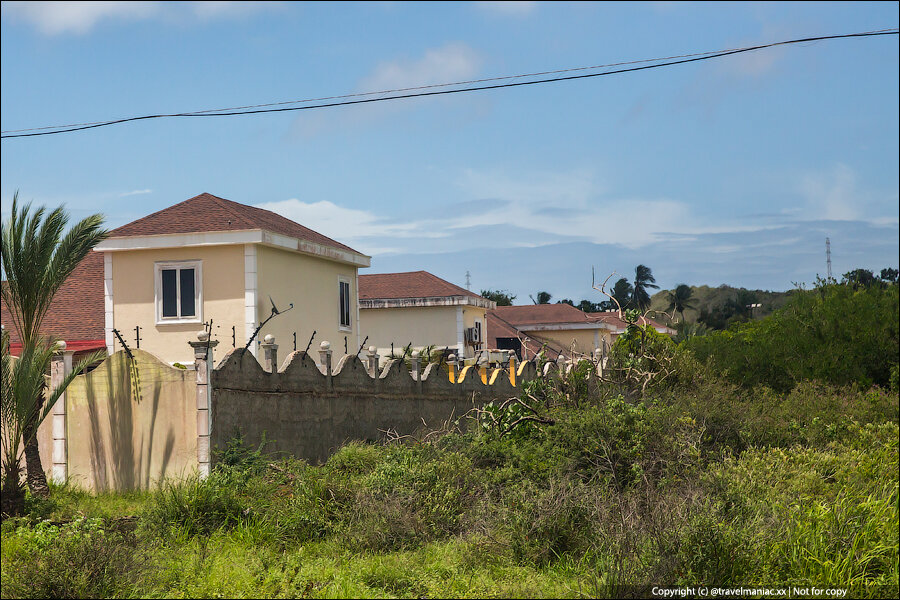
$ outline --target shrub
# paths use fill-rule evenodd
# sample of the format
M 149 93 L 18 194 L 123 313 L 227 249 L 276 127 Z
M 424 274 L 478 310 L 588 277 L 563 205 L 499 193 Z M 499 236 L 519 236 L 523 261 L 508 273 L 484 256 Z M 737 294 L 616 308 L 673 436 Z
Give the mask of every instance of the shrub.
M 614 381 L 625 385 L 627 391 L 634 393 L 642 393 L 660 386 L 676 373 L 675 363 L 676 345 L 667 335 L 657 332 L 651 324 L 640 326 L 630 322 L 624 333 L 617 338 L 610 351 L 608 366 L 610 370 L 618 375 Z
M 855 290 L 847 285 L 820 285 L 816 290 L 794 293 L 786 306 L 764 319 L 736 325 L 729 330 L 687 340 L 683 343 L 702 361 L 706 361 L 732 381 L 747 388 L 763 385 L 785 392 L 801 381 L 814 379 L 838 385 L 858 384 L 866 388 L 874 384 L 890 387 L 892 369 L 896 367 L 900 351 L 898 286 L 870 287 Z
M 165 481 L 151 498 L 143 515 L 143 524 L 156 534 L 166 536 L 174 525 L 190 536 L 199 535 L 209 536 L 215 530 L 232 528 L 247 519 L 251 514 L 251 509 L 241 496 L 233 478 L 220 471 L 214 471 L 207 477 L 202 479 L 197 475 L 179 482 Z
M 498 516 L 500 520 L 493 528 L 507 539 L 513 556 L 516 560 L 541 566 L 554 562 L 566 554 L 584 554 L 592 545 L 597 522 L 596 507 L 599 502 L 600 490 L 588 486 L 580 482 L 553 478 L 546 489 L 536 488 L 533 483 L 511 488 L 503 497 L 501 511 Z
M 132 586 L 149 574 L 146 563 L 137 548 L 135 535 L 129 527 L 116 527 L 113 522 L 96 519 L 79 519 L 59 526 L 45 520 L 33 528 L 19 527 L 16 532 L 17 545 L 4 565 L 2 584 L 2 597 L 37 598 L 104 598 L 131 595 Z

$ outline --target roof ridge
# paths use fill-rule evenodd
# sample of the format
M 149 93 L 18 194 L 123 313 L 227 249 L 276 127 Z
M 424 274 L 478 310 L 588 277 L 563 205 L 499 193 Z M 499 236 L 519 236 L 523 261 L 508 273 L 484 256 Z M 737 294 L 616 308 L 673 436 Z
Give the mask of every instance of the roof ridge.
M 206 192 L 200 195 L 204 195 L 208 196 L 217 204 L 237 219 L 241 220 L 244 224 L 252 226 L 254 224 L 248 222 L 247 218 L 236 211 L 233 205 L 236 205 L 247 208 L 253 208 L 253 207 L 222 198 Z M 255 229 L 259 227 L 254 227 Z
M 357 250 L 273 211 L 223 198 L 207 192 L 202 193 L 118 227 L 111 232 L 110 238 L 155 235 L 260 230 L 364 256 Z
M 439 278 L 431 273 L 425 270 L 419 270 L 415 271 L 398 272 L 386 273 L 376 273 L 362 274 L 359 276 L 364 277 L 388 276 L 399 275 L 407 275 L 417 273 L 425 273 L 437 278 Z

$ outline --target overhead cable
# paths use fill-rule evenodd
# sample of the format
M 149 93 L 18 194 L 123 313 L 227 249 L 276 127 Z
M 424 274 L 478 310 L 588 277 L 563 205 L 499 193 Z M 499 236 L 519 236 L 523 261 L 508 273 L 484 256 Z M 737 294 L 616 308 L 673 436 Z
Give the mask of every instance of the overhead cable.
M 867 32 L 802 38 L 727 50 L 689 54 L 672 57 L 615 63 L 590 67 L 581 67 L 543 72 L 396 89 L 343 95 L 304 100 L 297 100 L 228 108 L 175 113 L 154 114 L 88 123 L 4 131 L 1 138 L 32 137 L 72 132 L 136 121 L 165 118 L 231 116 L 294 111 L 353 105 L 421 97 L 453 94 L 567 81 L 626 73 L 700 61 L 779 46 L 836 39 L 867 37 L 899 34 L 900 30 L 894 28 Z M 437 88 L 522 78 L 637 64 L 654 63 L 600 72 L 469 87 L 434 90 Z M 290 104 L 302 104 L 310 102 L 320 102 L 301 106 L 284 106 Z

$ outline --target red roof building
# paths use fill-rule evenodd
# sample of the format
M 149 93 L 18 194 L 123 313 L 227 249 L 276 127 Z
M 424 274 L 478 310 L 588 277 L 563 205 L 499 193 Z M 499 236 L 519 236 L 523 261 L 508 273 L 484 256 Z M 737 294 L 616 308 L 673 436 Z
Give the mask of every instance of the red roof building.
M 382 356 L 396 353 L 407 346 L 417 350 L 429 347 L 447 350 L 462 358 L 474 358 L 476 350 L 485 349 L 486 311 L 496 306 L 494 302 L 425 271 L 366 275 L 359 275 L 360 317 L 364 335 L 368 337 L 367 345 L 374 345 Z
M 493 305 L 492 301 L 425 271 L 381 274 L 368 274 L 359 276 L 360 299 L 361 307 L 376 308 L 378 303 L 383 301 L 388 304 L 403 305 L 402 301 L 407 300 L 418 305 L 428 305 L 429 301 L 444 303 L 449 302 L 463 303 L 487 308 Z
M 40 330 L 44 334 L 56 340 L 66 341 L 67 350 L 83 353 L 105 349 L 104 324 L 104 295 L 103 280 L 104 266 L 102 254 L 91 252 L 76 268 L 54 297 L 49 310 Z M 4 301 L 0 300 L 0 318 L 4 327 L 10 334 L 10 352 L 16 356 L 21 350 L 21 340 L 8 307 Z
M 487 312 L 487 341 L 491 349 L 515 350 L 521 359 L 531 359 L 544 348 L 547 357 L 553 359 L 560 355 L 569 358 L 592 355 L 598 348 L 603 354 L 611 345 L 617 336 L 624 333 L 627 323 L 620 318 L 617 311 L 594 313 L 586 313 L 567 303 L 514 306 L 501 306 Z M 642 317 L 641 324 L 649 324 L 662 333 L 673 334 L 672 330 L 650 319 Z
M 328 341 L 341 352 L 359 344 L 357 301 L 357 269 L 370 266 L 370 257 L 276 213 L 204 193 L 117 228 L 95 248 L 104 255 L 105 344 L 112 352 L 120 345 L 113 328 L 134 339 L 138 330 L 142 347 L 167 362 L 190 362 L 193 356 L 188 342 L 196 338 L 198 330 L 213 324 L 213 338 L 220 340 L 219 352 L 246 345 L 256 355 L 258 343 L 269 333 L 281 344 L 295 344 L 316 332 L 316 342 Z M 279 316 L 261 327 L 276 307 Z M 292 304 L 297 310 L 287 311 Z
M 139 237 L 161 235 L 262 230 L 316 244 L 359 254 L 356 250 L 301 225 L 274 212 L 242 204 L 218 197 L 208 193 L 203 193 L 199 195 L 117 228 L 110 233 L 110 238 Z

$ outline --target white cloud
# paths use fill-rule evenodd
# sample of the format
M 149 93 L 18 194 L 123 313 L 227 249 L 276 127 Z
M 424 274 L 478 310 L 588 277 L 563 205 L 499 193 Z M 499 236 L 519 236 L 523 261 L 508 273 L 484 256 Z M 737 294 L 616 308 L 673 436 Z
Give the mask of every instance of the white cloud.
M 400 222 L 376 215 L 370 211 L 341 207 L 329 201 L 305 202 L 294 198 L 282 201 L 257 204 L 259 208 L 272 211 L 339 242 L 352 246 L 356 249 L 369 254 L 398 252 L 404 249 L 397 246 L 396 242 L 405 238 L 432 238 L 445 237 L 449 234 L 434 231 L 426 222 Z
M 490 12 L 510 16 L 516 16 L 518 17 L 530 15 L 534 12 L 537 6 L 537 1 L 479 1 L 475 3 L 478 8 Z
M 207 20 L 217 18 L 237 18 L 252 13 L 270 9 L 283 3 L 277 2 L 232 2 L 222 1 L 179 3 L 167 3 L 152 1 L 127 1 L 25 2 L 11 1 L 2 3 L 2 16 L 28 22 L 45 35 L 74 34 L 88 34 L 98 23 L 112 21 L 133 21 L 164 17 L 174 21 Z
M 102 2 L 98 1 L 68 2 L 52 1 L 54 2 L 3 2 L 2 9 L 4 16 L 23 20 L 30 23 L 43 33 L 49 35 L 67 33 L 86 34 L 99 22 L 105 20 L 136 20 L 151 17 L 160 11 L 160 2 Z
M 246 15 L 264 10 L 269 10 L 277 7 L 284 2 L 242 1 L 201 1 L 192 3 L 194 14 L 201 19 L 224 18 L 230 18 L 241 17 Z
M 808 211 L 806 215 L 806 219 L 843 220 L 854 220 L 861 218 L 858 209 L 861 199 L 856 184 L 857 177 L 853 169 L 844 164 L 838 163 L 828 171 L 808 174 L 802 177 L 799 186 L 799 191 L 806 198 Z
M 378 64 L 373 73 L 364 79 L 359 87 L 364 91 L 377 91 L 452 82 L 471 78 L 476 75 L 482 62 L 476 51 L 462 43 L 450 43 L 441 47 L 427 50 L 422 58 L 414 60 L 401 60 L 388 61 Z
M 128 192 L 123 193 L 118 196 L 120 197 L 126 197 L 130 196 L 150 194 L 152 193 L 152 189 L 142 189 L 140 190 L 135 190 Z
M 727 64 L 723 63 L 723 67 L 733 72 L 743 75 L 754 77 L 759 77 L 771 71 L 784 54 L 783 48 L 775 47 L 777 48 L 768 48 L 752 51 L 730 56 L 723 59 Z
M 748 224 L 737 219 L 726 221 L 710 221 L 692 211 L 686 203 L 666 198 L 652 199 L 614 197 L 604 190 L 593 169 L 576 169 L 565 172 L 530 172 L 526 174 L 470 170 L 461 173 L 458 180 L 459 197 L 456 208 L 441 218 L 408 220 L 377 214 L 368 210 L 343 207 L 329 201 L 304 202 L 296 199 L 260 204 L 261 208 L 273 211 L 368 254 L 379 255 L 403 253 L 444 253 L 466 248 L 533 247 L 572 241 L 608 244 L 634 249 L 666 241 L 681 241 L 690 236 L 755 232 L 778 227 Z M 724 251 L 721 244 L 714 251 Z
M 634 199 L 609 197 L 592 170 L 581 169 L 567 172 L 533 172 L 526 174 L 510 174 L 470 170 L 465 172 L 459 184 L 468 199 L 483 200 L 484 210 L 448 221 L 448 228 L 462 228 L 477 225 L 510 225 L 539 232 L 599 243 L 619 244 L 633 248 L 657 241 L 670 232 L 695 233 L 703 230 L 684 203 L 668 199 Z
M 413 59 L 400 59 L 380 62 L 369 75 L 360 80 L 354 91 L 361 93 L 386 91 L 475 79 L 483 62 L 476 51 L 463 43 L 449 43 L 443 46 L 427 50 L 421 57 Z M 292 135 L 303 138 L 307 138 L 337 130 L 356 130 L 379 122 L 386 118 L 435 101 L 434 98 L 412 98 L 401 100 L 358 105 L 353 111 L 331 111 L 327 110 L 305 111 L 292 122 Z M 374 98 L 383 96 L 373 95 L 367 97 Z M 468 99 L 469 107 L 474 100 Z

